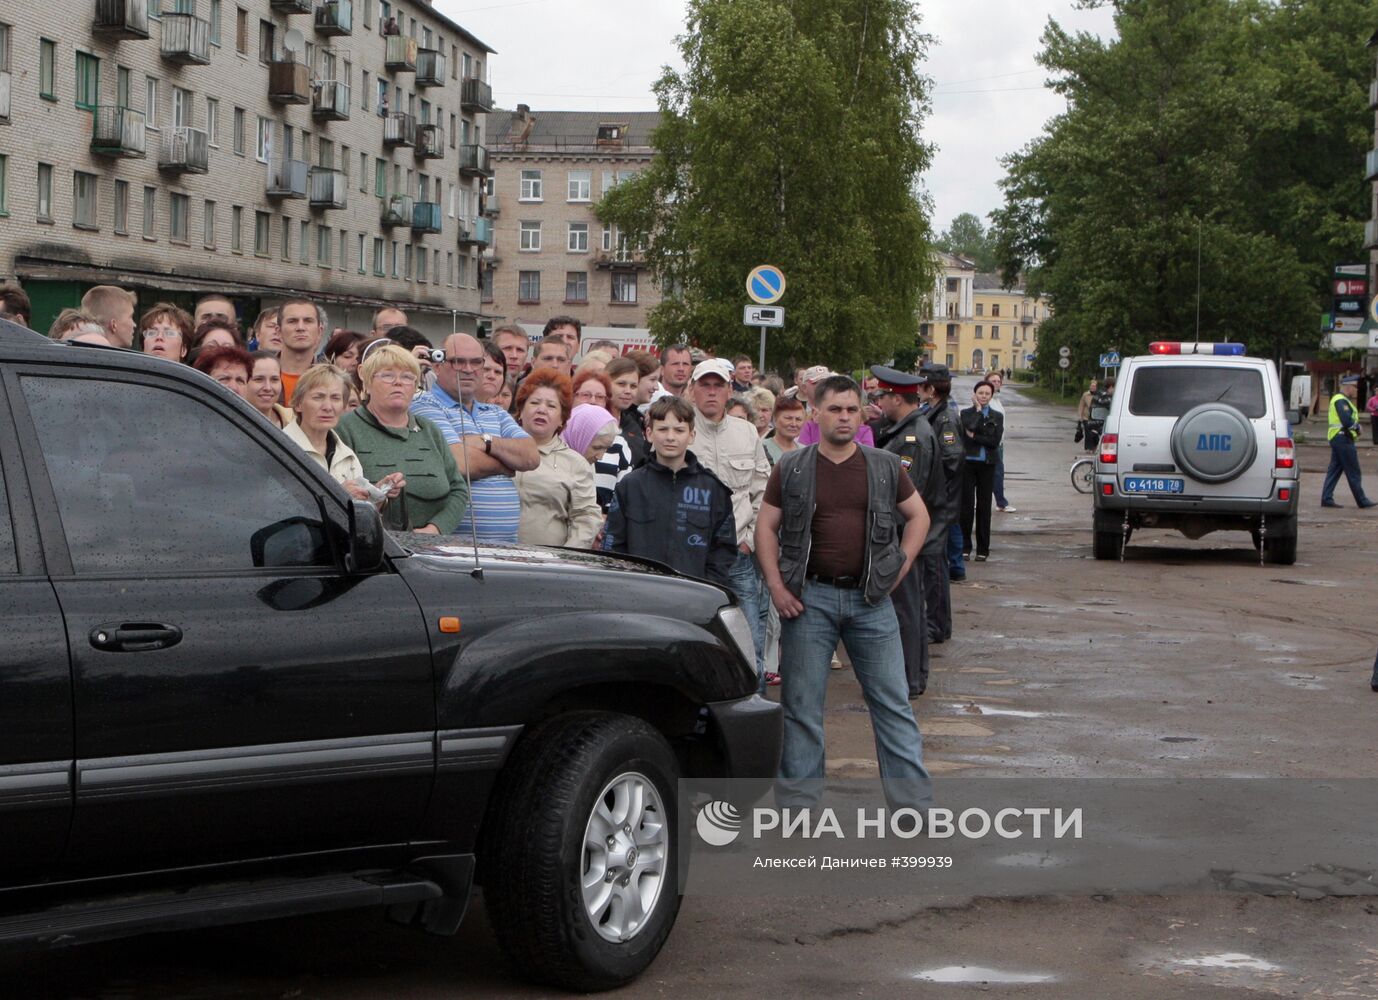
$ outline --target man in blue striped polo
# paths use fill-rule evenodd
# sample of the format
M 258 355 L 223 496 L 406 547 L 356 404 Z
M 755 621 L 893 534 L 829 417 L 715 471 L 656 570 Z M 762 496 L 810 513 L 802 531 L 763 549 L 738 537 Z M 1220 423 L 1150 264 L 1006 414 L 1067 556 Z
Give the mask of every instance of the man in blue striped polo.
M 476 401 L 485 354 L 478 340 L 465 334 L 454 334 L 444 342 L 445 359 L 437 368 L 434 388 L 417 394 L 411 405 L 411 412 L 437 423 L 453 453 L 460 473 L 467 472 L 471 482 L 471 500 L 476 537 L 481 541 L 516 542 L 520 513 L 520 499 L 513 478 L 515 472 L 535 470 L 540 460 L 535 441 L 500 406 Z

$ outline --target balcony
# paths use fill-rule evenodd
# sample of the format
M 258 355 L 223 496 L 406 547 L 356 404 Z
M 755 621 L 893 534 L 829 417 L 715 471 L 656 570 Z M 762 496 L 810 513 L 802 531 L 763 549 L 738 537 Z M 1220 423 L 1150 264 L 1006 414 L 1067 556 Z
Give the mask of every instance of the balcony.
M 1030 325 L 1035 321 L 1031 315 L 1026 314 L 1020 317 L 1020 324 L 1023 326 L 1028 326 Z
M 446 65 L 446 59 L 444 53 L 435 49 L 420 48 L 417 53 L 416 62 L 416 86 L 421 87 L 436 87 L 445 85 Z
M 442 229 L 441 205 L 437 202 L 416 202 L 413 206 L 412 217 L 410 223 L 414 234 L 429 234 L 440 233 Z
M 390 35 L 385 37 L 385 67 L 392 72 L 415 72 L 417 65 L 418 46 L 416 40 L 402 35 Z
M 276 13 L 285 15 L 302 14 L 311 14 L 313 10 L 313 0 L 270 0 L 270 7 Z
M 415 144 L 417 127 L 414 116 L 404 112 L 395 112 L 387 115 L 384 120 L 384 145 L 391 147 L 410 147 Z
M 273 61 L 269 66 L 269 98 L 273 103 L 292 105 L 304 105 L 312 102 L 313 98 L 310 82 L 310 71 L 306 64 L 292 60 Z
M 162 15 L 161 55 L 170 61 L 183 65 L 208 65 L 210 61 L 209 44 L 209 21 L 188 14 L 167 12 Z
M 484 197 L 484 214 L 491 217 L 497 217 L 500 213 L 500 196 L 496 194 L 491 194 Z
M 1366 221 L 1365 228 L 1365 233 L 1363 250 L 1373 250 L 1378 249 L 1378 219 Z
M 146 154 L 145 116 L 143 112 L 121 107 L 101 106 L 93 110 L 91 152 L 98 155 L 126 158 L 143 158 Z
M 280 158 L 269 164 L 266 191 L 267 197 L 297 199 L 306 198 L 308 193 L 308 179 L 309 165 L 301 160 Z
M 490 220 L 482 217 L 468 218 L 461 220 L 458 241 L 461 246 L 473 246 L 486 247 L 492 243 L 492 224 Z
M 1368 151 L 1366 158 L 1366 164 L 1365 181 L 1371 181 L 1378 180 L 1378 149 L 1372 149 Z
M 622 270 L 634 268 L 639 269 L 646 267 L 643 249 L 626 246 L 620 246 L 612 251 L 599 251 L 595 257 L 595 266 L 600 269 L 615 269 Z
M 486 176 L 491 173 L 488 158 L 488 152 L 484 146 L 471 144 L 459 146 L 459 173 L 464 174 Z
M 410 226 L 413 215 L 413 199 L 407 195 L 394 194 L 385 203 L 380 222 L 383 227 L 389 228 L 397 226 Z
M 205 130 L 187 127 L 175 127 L 165 136 L 158 163 L 159 169 L 171 173 L 204 174 L 208 172 L 208 135 Z
M 466 78 L 462 81 L 461 96 L 461 103 L 463 111 L 478 113 L 487 113 L 493 111 L 492 87 L 487 83 L 477 78 Z
M 349 84 L 337 81 L 322 81 L 312 92 L 312 116 L 319 121 L 343 121 L 349 119 L 351 106 L 351 88 Z
M 443 130 L 439 124 L 420 124 L 416 126 L 415 149 L 415 155 L 418 160 L 438 159 L 444 157 L 444 135 Z
M 10 116 L 12 80 L 11 73 L 3 70 L 0 74 L 0 119 L 7 120 Z
M 327 0 L 315 8 L 314 25 L 317 32 L 327 36 L 346 36 L 352 34 L 352 0 Z
M 150 35 L 147 12 L 146 0 L 96 0 L 96 14 L 92 29 L 94 33 L 107 38 L 122 39 L 148 39 Z
M 348 179 L 342 170 L 322 167 L 312 167 L 308 174 L 309 200 L 310 207 L 314 209 L 345 209 L 347 204 Z

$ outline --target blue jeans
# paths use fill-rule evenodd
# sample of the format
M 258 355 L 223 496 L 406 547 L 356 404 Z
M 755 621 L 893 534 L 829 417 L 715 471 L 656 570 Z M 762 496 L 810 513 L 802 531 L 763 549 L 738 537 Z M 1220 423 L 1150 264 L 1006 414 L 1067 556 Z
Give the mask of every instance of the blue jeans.
M 1362 486 L 1360 465 L 1355 444 L 1346 434 L 1340 433 L 1330 441 L 1331 453 L 1330 462 L 1323 483 L 1322 502 L 1333 502 L 1335 489 L 1342 474 L 1346 478 L 1356 503 L 1362 504 L 1367 499 Z
M 1008 506 L 1004 489 L 1004 480 L 1005 470 L 1003 456 L 1004 452 L 1003 443 L 998 449 L 994 475 L 994 486 L 993 493 L 996 507 L 1003 508 Z
M 965 547 L 963 531 L 959 520 L 948 527 L 946 553 L 949 572 L 954 572 L 961 576 L 965 575 L 963 552 Z M 964 473 L 964 468 L 959 474 Z
M 866 604 L 861 591 L 806 580 L 802 597 L 804 609 L 797 618 L 782 620 L 782 656 L 784 736 L 776 799 L 780 806 L 803 807 L 815 804 L 822 790 L 825 769 L 824 708 L 832 655 L 840 639 L 845 645 L 870 713 L 881 779 L 890 804 L 924 808 L 931 804 L 932 784 L 922 762 L 922 739 L 909 702 L 903 655 L 895 612 L 888 597 L 875 607 Z
M 751 630 L 755 655 L 755 665 L 761 687 L 764 691 L 764 658 L 765 636 L 767 629 L 767 615 L 766 602 L 770 600 L 753 554 L 739 552 L 729 574 L 730 585 L 738 600 Z

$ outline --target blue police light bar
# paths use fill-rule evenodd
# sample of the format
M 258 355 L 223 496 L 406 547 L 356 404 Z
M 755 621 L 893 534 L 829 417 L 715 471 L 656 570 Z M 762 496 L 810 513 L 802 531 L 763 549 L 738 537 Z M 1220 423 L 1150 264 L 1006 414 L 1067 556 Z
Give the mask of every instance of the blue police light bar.
M 1238 343 L 1185 342 L 1154 342 L 1149 345 L 1150 353 L 1162 355 L 1184 355 L 1189 354 L 1227 356 L 1243 356 L 1245 352 L 1245 345 Z

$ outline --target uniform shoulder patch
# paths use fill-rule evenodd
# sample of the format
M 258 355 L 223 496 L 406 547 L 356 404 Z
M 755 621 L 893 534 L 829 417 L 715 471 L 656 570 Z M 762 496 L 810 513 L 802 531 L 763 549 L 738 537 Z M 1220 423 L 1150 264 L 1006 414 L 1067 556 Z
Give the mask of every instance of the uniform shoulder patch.
M 956 443 L 956 436 L 954 431 L 950 430 L 944 430 L 942 436 L 944 444 L 950 445 Z

